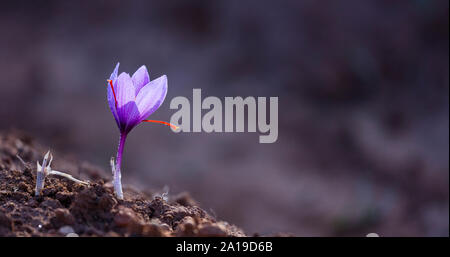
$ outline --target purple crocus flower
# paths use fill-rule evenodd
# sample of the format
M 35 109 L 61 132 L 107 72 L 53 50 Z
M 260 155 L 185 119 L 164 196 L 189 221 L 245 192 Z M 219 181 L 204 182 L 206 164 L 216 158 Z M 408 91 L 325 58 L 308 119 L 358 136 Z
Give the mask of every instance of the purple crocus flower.
M 120 199 L 123 199 L 123 195 L 121 181 L 121 163 L 124 146 L 128 133 L 136 126 L 142 122 L 153 122 L 168 125 L 177 130 L 177 127 L 167 122 L 151 120 L 146 120 L 146 118 L 158 109 L 163 102 L 167 92 L 167 77 L 164 75 L 152 81 L 150 79 L 147 69 L 143 64 L 132 76 L 123 72 L 118 76 L 119 63 L 118 62 L 108 81 L 109 85 L 107 91 L 107 95 L 109 106 L 120 131 L 120 137 L 116 161 L 116 163 L 112 162 L 112 166 L 114 178 L 113 184 L 116 196 Z

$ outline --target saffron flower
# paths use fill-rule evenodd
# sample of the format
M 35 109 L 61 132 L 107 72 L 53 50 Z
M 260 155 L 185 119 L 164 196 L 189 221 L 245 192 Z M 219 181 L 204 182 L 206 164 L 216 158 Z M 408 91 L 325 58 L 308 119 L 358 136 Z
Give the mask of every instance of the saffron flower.
M 170 126 L 175 129 L 178 127 L 166 122 L 153 120 L 147 120 L 146 118 L 158 109 L 163 102 L 167 92 L 167 79 L 166 74 L 160 77 L 151 81 L 146 67 L 142 66 L 131 76 L 124 72 L 118 75 L 119 63 L 117 63 L 116 67 L 107 81 L 108 85 L 107 90 L 107 97 L 110 108 L 120 132 L 120 137 L 117 155 L 116 162 L 112 159 L 111 163 L 113 175 L 113 182 L 115 194 L 118 199 L 123 199 L 123 194 L 121 180 L 121 165 L 123 152 L 126 139 L 128 134 L 134 127 L 143 122 L 151 122 L 163 124 Z

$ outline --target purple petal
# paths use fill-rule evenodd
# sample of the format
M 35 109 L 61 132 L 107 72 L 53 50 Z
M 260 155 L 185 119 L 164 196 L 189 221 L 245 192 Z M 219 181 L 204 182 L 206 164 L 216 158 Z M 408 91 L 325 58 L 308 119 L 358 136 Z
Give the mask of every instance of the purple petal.
M 110 86 L 109 82 L 107 82 L 107 98 L 110 109 L 115 119 L 117 124 L 119 125 L 119 121 L 117 113 L 115 106 L 115 101 L 114 96 L 112 92 L 112 90 Z
M 146 66 L 144 65 L 140 67 L 132 76 L 133 83 L 135 87 L 135 96 L 137 96 L 142 87 L 143 87 L 148 83 L 150 82 L 150 79 Z
M 129 125 L 134 124 L 139 117 L 139 113 L 135 103 L 135 89 L 131 77 L 126 73 L 122 73 L 118 76 L 116 85 L 114 87 L 116 91 L 117 103 L 118 104 L 117 111 L 118 118 L 120 125 L 120 129 L 127 129 L 132 130 Z
M 140 121 L 145 119 L 160 107 L 164 100 L 167 92 L 167 79 L 166 75 L 164 75 L 150 82 L 143 87 L 140 91 L 136 98 L 136 104 L 139 111 Z
M 118 71 L 120 63 L 119 62 L 117 63 L 115 68 L 110 76 L 110 80 L 114 81 L 117 77 L 118 73 Z
M 107 82 L 107 98 L 110 109 L 113 114 L 114 117 L 118 126 L 120 126 L 118 117 L 117 112 L 115 106 L 115 101 L 113 93 L 111 88 L 109 82 Z M 118 70 L 120 63 L 117 63 L 116 67 L 115 68 L 110 76 L 110 79 L 113 83 L 113 85 L 116 85 L 117 79 Z M 116 86 L 113 87 L 116 88 Z

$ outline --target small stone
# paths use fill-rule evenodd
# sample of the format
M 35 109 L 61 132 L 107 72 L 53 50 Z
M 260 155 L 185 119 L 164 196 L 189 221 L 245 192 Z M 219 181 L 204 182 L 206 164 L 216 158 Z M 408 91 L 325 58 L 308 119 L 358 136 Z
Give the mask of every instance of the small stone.
M 161 237 L 166 235 L 167 231 L 160 226 L 161 225 L 150 223 L 146 223 L 148 224 L 143 225 L 142 234 L 143 236 L 150 237 Z
M 71 234 L 69 233 L 74 233 L 74 229 L 70 226 L 65 226 L 61 227 L 58 231 L 60 231 L 58 232 L 64 235 Z
M 196 223 L 195 221 L 192 217 L 188 216 L 187 216 L 183 218 L 177 226 L 175 232 L 177 236 L 193 236 L 198 233 L 197 232 L 196 227 L 195 229 Z
M 199 231 L 198 235 L 201 236 L 209 236 L 207 237 L 215 236 L 220 237 L 227 236 L 226 229 L 223 225 L 219 224 L 215 224 L 203 225 L 203 224 L 199 226 Z

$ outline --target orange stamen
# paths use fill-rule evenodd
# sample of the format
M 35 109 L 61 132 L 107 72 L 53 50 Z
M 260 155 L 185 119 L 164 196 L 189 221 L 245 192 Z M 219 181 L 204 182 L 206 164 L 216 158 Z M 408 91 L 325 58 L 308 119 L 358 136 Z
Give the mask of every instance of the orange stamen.
M 143 122 L 150 122 L 162 124 L 169 126 L 175 130 L 177 130 L 179 127 L 167 122 L 154 120 L 143 120 Z
M 112 90 L 115 102 L 115 107 L 117 108 L 118 103 L 117 102 L 116 96 L 112 82 L 112 80 L 107 80 L 107 83 L 108 81 Z

